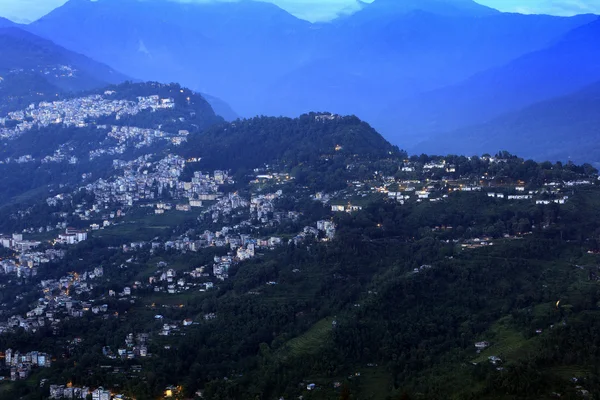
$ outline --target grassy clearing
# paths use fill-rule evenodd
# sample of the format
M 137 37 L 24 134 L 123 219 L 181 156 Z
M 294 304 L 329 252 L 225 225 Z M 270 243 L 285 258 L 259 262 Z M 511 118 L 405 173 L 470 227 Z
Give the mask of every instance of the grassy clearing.
M 484 362 L 491 356 L 497 356 L 508 362 L 524 357 L 531 351 L 535 338 L 527 339 L 520 333 L 510 327 L 510 317 L 505 317 L 496 322 L 488 332 L 485 340 L 489 341 L 491 346 L 483 351 L 472 361 L 478 363 Z
M 160 235 L 165 232 L 165 228 L 159 227 L 149 227 L 134 223 L 124 223 L 117 225 L 111 226 L 99 231 L 95 231 L 92 233 L 92 237 L 121 239 L 125 242 L 140 241 L 150 241 L 155 237 Z
M 194 220 L 200 215 L 200 211 L 195 211 L 187 212 L 181 211 L 171 210 L 166 212 L 163 214 L 150 214 L 139 216 L 133 216 L 134 220 L 139 223 L 146 226 L 169 227 L 173 227 L 181 224 L 187 220 Z
M 330 317 L 327 317 L 314 324 L 309 330 L 302 335 L 291 340 L 287 344 L 285 348 L 289 351 L 289 355 L 294 357 L 306 354 L 317 354 L 323 343 L 327 338 L 329 334 L 333 329 L 332 324 L 334 318 Z
M 47 232 L 28 234 L 24 234 L 24 239 L 27 240 L 37 241 L 44 242 L 49 242 L 51 241 L 57 237 L 59 232 L 57 231 L 50 231 L 52 232 Z
M 93 235 L 97 237 L 109 237 L 121 239 L 128 241 L 150 241 L 155 237 L 164 234 L 170 233 L 171 230 L 189 220 L 195 220 L 200 213 L 199 211 L 191 212 L 173 211 L 169 211 L 161 215 L 151 214 L 144 210 L 144 213 L 136 212 L 126 217 L 123 223 L 105 228 L 99 231 L 94 232 Z

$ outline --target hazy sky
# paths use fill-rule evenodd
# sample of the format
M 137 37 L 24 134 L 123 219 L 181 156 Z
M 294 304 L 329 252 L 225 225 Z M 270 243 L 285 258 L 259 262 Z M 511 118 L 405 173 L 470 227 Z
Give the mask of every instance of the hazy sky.
M 505 11 L 527 13 L 543 13 L 561 15 L 571 15 L 581 13 L 600 13 L 600 0 L 475 0 L 481 3 Z M 272 2 L 302 18 L 313 20 L 325 20 L 333 17 L 338 13 L 350 10 L 356 7 L 357 0 L 264 0 Z M 0 15 L 17 20 L 35 20 L 67 0 L 0 0 Z M 183 0 L 187 1 L 208 1 L 206 0 Z M 368 2 L 373 0 L 364 0 Z

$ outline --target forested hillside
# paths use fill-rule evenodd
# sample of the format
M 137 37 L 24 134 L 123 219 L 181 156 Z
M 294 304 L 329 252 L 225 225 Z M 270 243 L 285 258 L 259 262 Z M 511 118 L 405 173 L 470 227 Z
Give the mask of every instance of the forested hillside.
M 227 166 L 237 168 L 255 168 L 271 162 L 278 161 L 288 165 L 298 165 L 304 162 L 313 162 L 327 155 L 339 154 L 348 157 L 355 154 L 373 158 L 397 155 L 398 150 L 391 145 L 378 133 L 366 123 L 353 116 L 346 117 L 327 113 L 309 113 L 296 119 L 286 118 L 264 117 L 235 121 L 230 124 L 216 126 L 197 136 L 190 143 L 189 149 L 190 155 L 194 152 L 203 157 L 207 167 L 223 168 Z

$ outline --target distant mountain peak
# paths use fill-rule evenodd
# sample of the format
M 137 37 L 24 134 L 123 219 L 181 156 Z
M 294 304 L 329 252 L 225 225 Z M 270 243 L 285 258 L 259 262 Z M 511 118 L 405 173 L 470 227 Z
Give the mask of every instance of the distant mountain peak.
M 173 25 L 181 26 L 190 25 L 203 26 L 221 20 L 245 19 L 254 22 L 258 25 L 268 24 L 277 19 L 287 22 L 306 25 L 307 21 L 301 20 L 274 4 L 269 2 L 253 0 L 227 1 L 184 1 L 162 0 L 70 0 L 32 24 L 33 27 L 40 24 L 58 18 L 71 18 L 75 16 L 81 20 L 90 19 L 92 14 L 104 13 L 109 18 L 119 16 L 133 19 L 126 23 L 133 23 L 145 20 L 154 21 L 158 19 L 168 21 Z

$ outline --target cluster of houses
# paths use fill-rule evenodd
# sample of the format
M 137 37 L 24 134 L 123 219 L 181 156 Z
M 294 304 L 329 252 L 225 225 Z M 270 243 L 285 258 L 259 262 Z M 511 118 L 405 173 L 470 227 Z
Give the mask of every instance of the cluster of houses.
M 50 399 L 79 399 L 86 400 L 91 390 L 87 387 L 74 387 L 71 385 L 50 385 L 50 389 L 49 396 Z
M 134 242 L 123 246 L 123 251 L 132 252 L 147 248 L 154 249 L 163 248 L 184 251 L 196 251 L 209 247 L 220 247 L 228 249 L 227 254 L 214 257 L 212 268 L 205 266 L 198 267 L 179 276 L 177 271 L 169 267 L 163 262 L 158 263 L 154 276 L 149 277 L 148 284 L 153 291 L 174 294 L 182 293 L 193 289 L 203 291 L 213 288 L 212 278 L 222 281 L 228 279 L 231 265 L 256 257 L 258 250 L 269 250 L 286 243 L 300 243 L 310 237 L 322 240 L 331 240 L 335 237 L 336 227 L 332 220 L 321 220 L 316 222 L 315 226 L 307 226 L 293 238 L 285 240 L 281 237 L 257 238 L 248 233 L 241 233 L 249 227 L 257 229 L 279 222 L 284 218 L 295 220 L 299 217 L 299 213 L 293 212 L 278 213 L 275 209 L 273 201 L 282 196 L 281 190 L 275 193 L 252 197 L 250 202 L 235 194 L 228 194 L 204 212 L 217 221 L 224 215 L 228 215 L 237 210 L 244 209 L 249 218 L 233 226 L 224 226 L 218 231 L 206 230 L 193 239 L 185 235 L 166 242 Z M 133 285 L 134 289 L 146 286 L 137 280 Z M 122 295 L 131 295 L 131 287 L 125 287 Z M 258 220 L 260 225 L 254 225 Z
M 126 397 L 120 394 L 114 394 L 109 390 L 105 390 L 102 386 L 92 391 L 91 392 L 89 387 L 77 387 L 70 384 L 65 385 L 50 385 L 49 399 L 81 399 L 83 400 L 91 398 L 91 400 L 112 400 L 125 399 Z
M 364 182 L 358 181 L 348 182 L 350 189 L 345 191 L 346 197 L 342 198 L 328 197 L 320 192 L 312 198 L 331 204 L 332 212 L 352 212 L 359 211 L 361 207 L 352 204 L 351 198 L 363 197 L 375 194 L 382 194 L 388 198 L 400 204 L 443 201 L 453 194 L 462 192 L 471 193 L 484 192 L 488 197 L 505 201 L 531 201 L 538 205 L 565 204 L 569 199 L 568 193 L 576 186 L 591 185 L 595 183 L 588 179 L 557 182 L 547 182 L 542 187 L 528 188 L 526 182 L 518 181 L 510 183 L 499 180 L 492 174 L 487 173 L 483 176 L 457 176 L 456 166 L 448 164 L 444 159 L 425 163 L 406 162 L 399 167 L 402 172 L 409 173 L 408 177 L 403 173 L 402 177 L 386 176 L 376 173 L 373 179 Z M 507 162 L 507 160 L 488 158 L 491 164 Z M 442 171 L 444 175 L 440 178 L 434 178 L 433 171 Z
M 223 236 L 223 242 L 219 241 L 217 245 L 229 246 L 231 251 L 227 256 L 214 257 L 213 272 L 213 276 L 219 280 L 225 281 L 229 276 L 228 271 L 233 264 L 239 262 L 255 257 L 257 249 L 272 249 L 285 243 L 292 243 L 299 244 L 310 236 L 318 238 L 322 234 L 326 240 L 332 240 L 335 235 L 335 224 L 331 221 L 318 221 L 315 227 L 305 227 L 301 233 L 286 241 L 280 237 L 271 237 L 267 239 L 257 239 L 249 235 L 242 234 L 236 235 L 235 231 L 230 233 L 230 229 L 221 229 L 219 236 Z
M 103 95 L 96 95 L 51 102 L 41 102 L 37 105 L 32 103 L 27 109 L 11 112 L 5 117 L 0 119 L 0 139 L 12 139 L 35 127 L 46 127 L 52 125 L 60 125 L 83 128 L 92 125 L 107 132 L 107 137 L 115 140 L 116 144 L 112 146 L 105 146 L 89 151 L 89 159 L 92 160 L 100 156 L 122 154 L 130 147 L 139 148 L 150 145 L 159 140 L 167 141 L 175 145 L 179 145 L 187 141 L 188 131 L 180 130 L 176 133 L 169 133 L 158 130 L 128 126 L 106 125 L 94 125 L 97 118 L 113 115 L 119 120 L 126 115 L 134 115 L 144 110 L 170 109 L 175 107 L 174 99 L 170 98 L 161 98 L 157 95 L 138 97 L 136 102 L 111 98 L 116 92 L 108 91 Z M 62 162 L 66 161 L 70 164 L 77 164 L 79 160 L 72 155 L 73 148 L 64 144 L 50 154 L 39 160 L 43 163 Z M 24 163 L 38 161 L 30 155 L 26 155 L 3 159 L 0 163 Z
M 172 135 L 166 132 L 154 129 L 146 129 L 137 127 L 112 125 L 110 128 L 109 137 L 116 139 L 119 144 L 122 144 L 132 140 L 136 142 L 135 147 L 138 148 L 151 145 L 155 140 L 168 139 L 174 144 L 178 145 L 187 140 L 186 138 L 189 133 L 187 130 L 179 130 L 176 135 Z
M 19 277 L 29 278 L 37 275 L 37 267 L 55 260 L 63 258 L 65 254 L 65 250 L 55 249 L 47 249 L 43 251 L 36 251 L 32 250 L 42 245 L 40 241 L 28 240 L 23 239 L 23 234 L 19 233 L 15 233 L 10 236 L 0 236 L 0 245 L 15 252 L 14 258 L 7 258 L 0 260 L 0 274 L 15 274 Z M 71 228 L 67 228 L 64 234 L 59 234 L 54 243 L 58 243 L 70 245 L 78 243 L 87 240 L 87 232 Z
M 161 99 L 158 95 L 137 98 L 137 102 L 113 99 L 115 91 L 108 91 L 101 95 L 94 95 L 50 102 L 43 101 L 38 104 L 31 104 L 26 109 L 11 112 L 5 117 L 0 119 L 0 139 L 12 139 L 35 127 L 45 127 L 55 124 L 59 124 L 69 127 L 87 127 L 94 119 L 115 114 L 117 119 L 127 115 L 135 115 L 144 110 L 149 109 L 153 110 L 174 108 L 175 104 L 172 98 Z M 9 120 L 11 124 L 7 127 Z
M 34 68 L 16 68 L 10 70 L 9 74 L 13 74 L 17 75 L 26 72 L 32 72 L 39 73 L 46 76 L 57 78 L 71 78 L 76 76 L 79 70 L 75 68 L 71 65 L 58 64 L 56 65 L 38 65 Z
M 161 336 L 169 336 L 177 334 L 180 332 L 180 328 L 177 324 L 171 323 L 164 323 L 161 331 L 159 331 L 158 335 Z M 184 323 L 186 323 L 185 320 Z
M 17 263 L 17 261 L 13 259 L 6 259 L 1 261 L 0 262 L 0 275 L 3 274 L 9 275 L 13 274 L 20 278 L 29 278 L 37 276 L 37 268 Z
M 205 291 L 214 288 L 214 283 L 210 279 L 210 274 L 207 272 L 205 267 L 198 267 L 190 271 L 184 271 L 179 278 L 177 271 L 171 268 L 165 270 L 160 268 L 166 267 L 166 263 L 159 261 L 159 267 L 153 276 L 148 278 L 148 283 L 154 292 L 165 292 L 171 294 L 179 293 L 193 289 L 197 289 L 201 291 Z M 134 288 L 142 287 L 142 283 L 138 281 L 134 283 Z
M 150 162 L 151 156 L 143 156 L 135 160 L 128 162 L 117 160 L 113 161 L 114 169 L 123 169 L 123 176 L 117 176 L 108 181 L 101 179 L 84 187 L 89 192 L 95 194 L 95 203 L 100 207 L 115 203 L 128 206 L 132 206 L 135 202 L 153 200 L 164 192 L 176 187 L 185 164 L 185 160 L 177 156 L 169 156 L 155 163 Z
M 71 154 L 74 150 L 73 146 L 67 143 L 63 143 L 57 148 L 52 155 L 48 155 L 42 158 L 41 161 L 43 164 L 54 163 L 58 163 L 67 161 L 69 164 L 73 165 L 78 163 L 79 159 Z
M 131 126 L 107 125 L 97 125 L 97 129 L 108 130 L 107 137 L 114 139 L 117 143 L 113 146 L 94 149 L 89 151 L 89 159 L 92 160 L 101 156 L 123 154 L 128 148 L 132 146 L 137 149 L 149 146 L 158 141 L 166 141 L 176 145 L 180 145 L 186 141 L 190 131 L 184 130 L 180 130 L 176 133 L 170 133 L 156 129 L 149 129 Z
M 289 173 L 267 172 L 269 173 L 258 174 L 254 180 L 250 181 L 251 184 L 257 184 L 272 183 L 276 185 L 281 185 L 289 182 L 294 179 Z M 255 172 L 260 172 L 261 169 L 255 169 Z
M 125 339 L 125 346 L 117 349 L 116 353 L 112 351 L 110 347 L 107 346 L 103 347 L 102 352 L 105 357 L 112 359 L 132 360 L 139 357 L 144 358 L 149 356 L 147 345 L 150 335 L 145 333 L 134 335 L 133 333 L 129 333 Z
M 21 353 L 18 351 L 14 351 L 11 349 L 7 349 L 4 354 L 5 365 L 10 371 L 10 381 L 24 380 L 28 378 L 33 368 L 37 367 L 44 368 L 49 368 L 51 365 L 51 356 L 45 353 L 36 351 L 25 353 Z
M 58 235 L 56 242 L 62 244 L 73 245 L 87 240 L 88 233 L 85 231 L 72 228 L 66 228 L 65 233 Z
M 0 245 L 5 248 L 20 252 L 24 252 L 32 249 L 39 246 L 41 244 L 39 241 L 23 240 L 23 234 L 15 233 L 10 236 L 0 236 Z
M 249 201 L 243 198 L 237 193 L 229 193 L 228 195 L 220 198 L 217 203 L 207 209 L 203 214 L 210 214 L 213 222 L 216 223 L 218 222 L 220 218 L 226 217 L 232 215 L 237 209 L 248 207 L 252 204 Z M 252 206 L 256 208 L 256 203 Z M 266 207 L 264 204 L 262 207 Z
M 322 122 L 331 121 L 341 119 L 343 117 L 337 114 L 329 113 L 322 113 L 320 114 L 316 114 L 314 118 L 315 118 L 316 121 Z M 341 148 L 339 145 L 340 149 L 341 151 Z
M 215 278 L 222 281 L 226 280 L 229 276 L 228 271 L 233 264 L 239 262 L 255 257 L 257 249 L 272 249 L 285 243 L 293 243 L 298 244 L 305 240 L 308 236 L 318 238 L 322 235 L 324 240 L 333 240 L 336 230 L 335 224 L 329 220 L 321 220 L 316 223 L 316 228 L 308 226 L 304 228 L 302 232 L 287 241 L 279 237 L 271 237 L 267 239 L 258 239 L 254 238 L 250 235 L 244 234 L 237 235 L 224 227 L 220 232 L 217 232 L 218 236 L 225 238 L 223 243 L 211 242 L 215 245 L 229 246 L 231 250 L 228 255 L 222 256 L 215 256 L 212 271 Z M 202 236 L 209 237 L 213 234 L 209 232 L 205 232 Z M 184 285 L 180 280 L 179 284 Z
M 84 272 L 83 274 L 71 273 L 57 280 L 42 280 L 39 285 L 42 296 L 24 316 L 18 315 L 9 316 L 7 320 L 0 322 L 0 334 L 7 332 L 12 332 L 17 328 L 21 328 L 27 332 L 36 333 L 41 327 L 50 326 L 55 332 L 64 318 L 81 318 L 87 313 L 98 315 L 106 315 L 108 311 L 108 305 L 93 300 L 85 301 L 78 300 L 73 297 L 90 293 L 93 288 L 91 281 L 103 276 L 103 267 L 96 267 L 92 270 Z
M 226 172 L 218 170 L 211 174 L 196 172 L 190 182 L 184 182 L 179 179 L 186 165 L 186 160 L 178 156 L 170 155 L 156 162 L 151 162 L 151 156 L 144 156 L 129 162 L 114 160 L 113 164 L 114 168 L 123 170 L 123 175 L 115 177 L 108 181 L 101 179 L 84 187 L 86 191 L 94 194 L 97 207 L 101 208 L 107 205 L 118 204 L 125 206 L 132 206 L 136 203 L 158 200 L 166 195 L 175 200 L 186 200 L 187 204 L 176 205 L 175 208 L 180 211 L 189 211 L 195 207 L 202 207 L 204 201 L 216 201 L 219 196 L 218 191 L 219 185 L 233 182 Z M 156 206 L 156 213 L 161 214 L 173 208 L 172 204 L 160 202 L 151 206 Z
M 3 248 L 13 250 L 15 253 L 14 257 L 7 257 L 0 260 L 0 275 L 4 274 L 8 275 L 13 274 L 20 278 L 29 278 L 37 275 L 37 267 L 55 260 L 63 258 L 65 254 L 64 250 L 54 249 L 47 249 L 43 251 L 34 251 L 41 243 L 37 241 L 28 240 L 24 240 L 22 234 L 14 234 L 11 236 L 0 236 L 0 244 Z
M 115 398 L 123 398 L 123 396 L 117 395 L 113 396 L 112 392 L 108 390 L 106 390 L 102 387 L 98 388 L 92 392 L 92 400 L 111 400 Z
M 385 187 L 374 188 L 374 192 L 385 193 L 389 199 L 394 200 L 401 204 L 404 204 L 410 201 L 419 202 L 427 201 L 432 202 L 440 201 L 447 198 L 454 193 L 463 192 L 485 192 L 489 198 L 511 201 L 535 200 L 535 204 L 565 204 L 569 197 L 563 194 L 557 189 L 525 190 L 525 186 L 511 186 L 499 188 L 503 192 L 493 191 L 489 191 L 488 187 L 470 184 L 462 184 L 457 182 L 445 181 L 440 184 L 435 182 L 409 181 L 400 181 L 398 184 L 398 191 L 392 191 Z
M 331 211 L 334 212 L 344 212 L 349 213 L 358 211 L 362 210 L 362 206 L 352 205 L 351 204 L 343 205 L 338 204 L 336 205 L 331 205 Z

